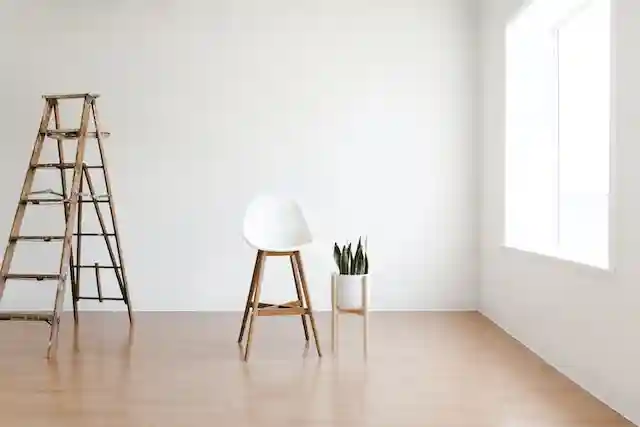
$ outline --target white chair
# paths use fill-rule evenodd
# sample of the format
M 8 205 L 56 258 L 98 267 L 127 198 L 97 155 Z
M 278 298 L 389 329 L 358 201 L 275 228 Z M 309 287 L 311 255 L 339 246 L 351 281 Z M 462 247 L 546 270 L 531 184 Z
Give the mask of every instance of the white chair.
M 305 317 L 309 317 L 318 355 L 322 356 L 314 319 L 300 252 L 300 248 L 313 240 L 306 221 L 298 204 L 293 200 L 267 195 L 260 195 L 249 204 L 245 214 L 243 229 L 244 239 L 249 245 L 257 250 L 256 258 L 250 287 L 247 298 L 241 327 L 238 339 L 238 344 L 242 342 L 248 320 L 247 342 L 245 348 L 244 361 L 248 359 L 255 316 L 293 315 L 300 315 L 306 340 L 310 340 Z M 260 302 L 260 294 L 262 273 L 266 256 L 289 256 L 297 295 L 297 300 L 279 304 L 272 304 Z

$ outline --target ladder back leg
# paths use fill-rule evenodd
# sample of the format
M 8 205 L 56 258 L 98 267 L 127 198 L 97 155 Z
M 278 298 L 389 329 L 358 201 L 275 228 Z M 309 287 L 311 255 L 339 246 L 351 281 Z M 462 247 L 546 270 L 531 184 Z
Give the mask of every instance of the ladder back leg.
M 91 100 L 91 107 L 97 138 L 98 150 L 102 167 L 107 194 L 109 198 L 109 203 L 110 214 L 112 221 L 113 232 L 119 259 L 120 272 L 123 284 L 123 298 L 127 308 L 130 324 L 133 324 L 133 313 L 130 298 L 124 258 L 119 231 L 117 225 L 115 204 L 112 191 L 110 178 L 108 172 L 106 158 L 102 142 L 102 133 L 99 119 L 99 115 L 94 96 Z

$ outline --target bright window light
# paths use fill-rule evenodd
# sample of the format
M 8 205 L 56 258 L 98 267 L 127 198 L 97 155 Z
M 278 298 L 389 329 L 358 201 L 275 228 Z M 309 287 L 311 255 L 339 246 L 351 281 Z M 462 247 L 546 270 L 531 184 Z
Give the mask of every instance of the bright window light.
M 506 118 L 505 211 L 505 245 L 511 247 L 604 268 L 609 268 L 609 196 L 610 105 L 610 0 L 534 0 L 509 23 L 506 32 Z

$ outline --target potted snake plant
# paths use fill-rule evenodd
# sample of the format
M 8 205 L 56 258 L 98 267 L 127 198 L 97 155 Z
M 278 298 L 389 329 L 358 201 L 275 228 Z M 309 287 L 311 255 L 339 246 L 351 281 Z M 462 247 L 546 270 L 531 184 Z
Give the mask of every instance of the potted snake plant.
M 363 282 L 368 279 L 369 271 L 369 261 L 367 251 L 367 242 L 366 238 L 363 246 L 361 237 L 359 238 L 355 251 L 352 251 L 352 243 L 348 242 L 341 247 L 336 243 L 334 243 L 333 254 L 334 260 L 338 268 L 338 272 L 333 274 L 336 285 L 336 296 L 338 307 L 345 309 L 362 307 L 362 296 Z

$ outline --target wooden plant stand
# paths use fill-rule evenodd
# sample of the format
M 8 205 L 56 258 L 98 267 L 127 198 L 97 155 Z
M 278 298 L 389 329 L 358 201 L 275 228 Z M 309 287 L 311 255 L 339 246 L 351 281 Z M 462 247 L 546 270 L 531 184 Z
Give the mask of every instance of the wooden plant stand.
M 340 308 L 338 302 L 337 277 L 337 273 L 332 273 L 331 282 L 332 308 L 332 351 L 338 355 L 339 339 L 339 321 L 340 315 L 346 314 L 357 315 L 363 317 L 363 352 L 366 359 L 368 356 L 369 315 L 369 276 L 363 278 L 361 290 L 362 304 L 360 308 Z

